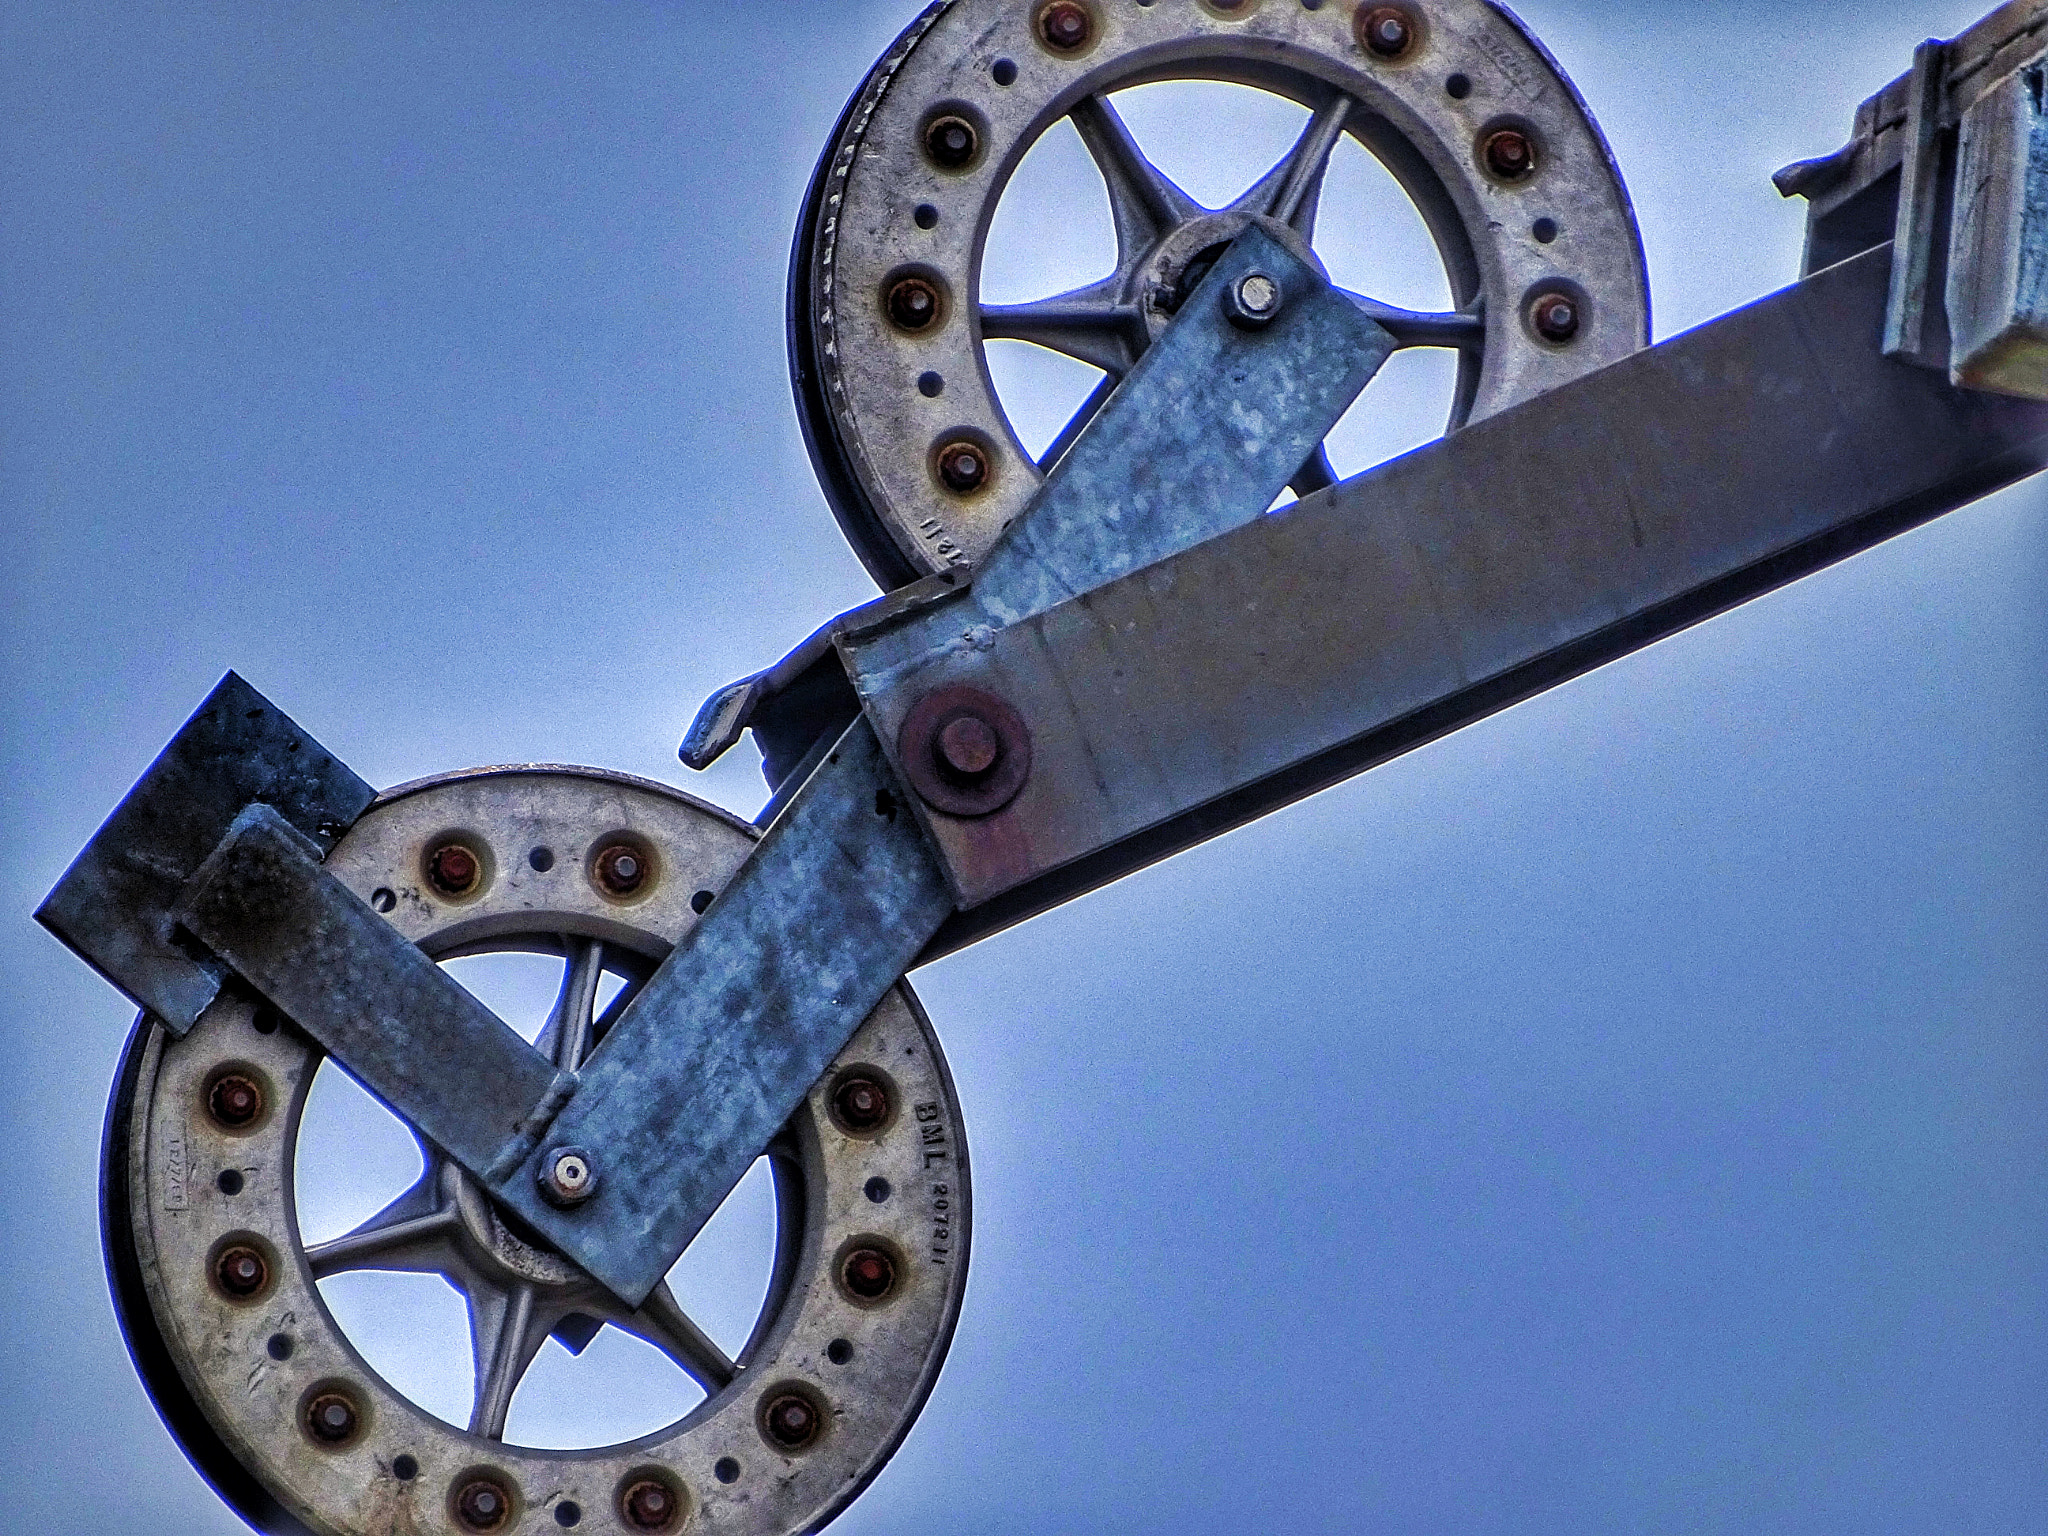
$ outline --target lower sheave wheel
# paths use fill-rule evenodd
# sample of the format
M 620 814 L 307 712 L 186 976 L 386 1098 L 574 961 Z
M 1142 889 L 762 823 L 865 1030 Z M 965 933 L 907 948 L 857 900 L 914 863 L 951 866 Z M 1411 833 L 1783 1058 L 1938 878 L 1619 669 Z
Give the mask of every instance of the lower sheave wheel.
M 366 1536 L 580 1529 L 633 1533 L 713 1530 L 759 1536 L 816 1530 L 871 1481 L 907 1432 L 936 1379 L 960 1306 L 969 1247 L 968 1169 L 959 1108 L 939 1045 L 907 984 L 887 995 L 770 1147 L 776 1221 L 771 1278 L 750 1338 L 730 1358 L 686 1313 L 666 1284 L 630 1311 L 565 1260 L 517 1230 L 467 1176 L 423 1143 L 420 1180 L 353 1232 L 309 1245 L 301 1236 L 295 1191 L 302 1125 L 322 1051 L 265 1004 L 230 988 L 182 1040 L 146 1017 L 132 1036 L 109 1115 L 104 1153 L 105 1243 L 115 1294 L 139 1369 L 186 1452 L 245 1517 L 264 1531 Z M 572 1069 L 749 853 L 753 826 L 661 785 L 592 770 L 525 766 L 453 775 L 386 793 L 338 845 L 325 866 L 437 960 L 505 951 L 561 957 L 561 993 L 536 1044 Z M 506 1440 L 507 1414 L 522 1376 L 551 1335 L 575 1351 L 610 1326 L 654 1345 L 701 1386 L 705 1399 L 677 1422 L 626 1443 L 574 1450 L 524 1448 Z M 438 1273 L 463 1296 L 469 1318 L 475 1380 L 466 1424 L 447 1423 L 398 1392 L 366 1362 L 321 1296 L 323 1278 L 361 1269 Z

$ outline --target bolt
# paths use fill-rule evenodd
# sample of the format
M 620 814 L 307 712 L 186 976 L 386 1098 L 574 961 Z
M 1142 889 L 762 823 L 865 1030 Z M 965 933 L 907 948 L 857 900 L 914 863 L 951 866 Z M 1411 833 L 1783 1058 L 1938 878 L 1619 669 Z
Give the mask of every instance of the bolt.
M 886 307 L 892 322 L 905 331 L 918 331 L 926 328 L 937 318 L 939 311 L 939 297 L 936 289 L 927 279 L 908 275 L 892 285 L 886 298 Z
M 1535 146 L 1529 135 L 1519 129 L 1505 128 L 1490 135 L 1484 144 L 1483 155 L 1487 168 L 1501 180 L 1516 181 L 1525 179 L 1534 172 L 1536 164 Z
M 266 1288 L 268 1277 L 268 1265 L 262 1254 L 253 1248 L 242 1245 L 228 1247 L 219 1255 L 215 1265 L 215 1279 L 220 1289 L 229 1296 L 238 1299 L 247 1299 L 255 1296 Z
M 316 1440 L 329 1445 L 340 1445 L 355 1437 L 359 1422 L 358 1409 L 350 1398 L 338 1392 L 328 1392 L 314 1398 L 306 1408 L 305 1423 L 308 1433 Z
M 493 1532 L 504 1526 L 510 1514 L 511 1501 L 503 1487 L 494 1480 L 479 1477 L 460 1487 L 455 1499 L 456 1516 L 467 1529 L 479 1532 Z
M 889 1101 L 886 1089 L 875 1079 L 864 1076 L 853 1076 L 843 1081 L 834 1092 L 832 1100 L 833 1111 L 844 1127 L 855 1132 L 871 1131 L 881 1126 L 889 1115 Z
M 225 1129 L 243 1129 L 255 1123 L 263 1114 L 264 1100 L 260 1086 L 249 1077 L 239 1074 L 227 1074 L 218 1079 L 208 1092 L 207 1107 L 212 1118 Z
M 762 1421 L 767 1436 L 776 1444 L 788 1450 L 801 1449 L 815 1439 L 820 1426 L 820 1416 L 817 1409 L 807 1397 L 795 1392 L 786 1392 L 771 1400 L 765 1408 Z
M 594 861 L 595 876 L 599 884 L 608 894 L 621 897 L 637 892 L 646 880 L 649 862 L 639 849 L 629 844 L 617 843 L 602 849 Z
M 963 782 L 983 777 L 995 767 L 1001 756 L 1001 742 L 994 727 L 977 715 L 963 712 L 950 720 L 934 735 L 934 758 L 942 771 Z
M 972 442 L 956 441 L 942 446 L 937 455 L 938 476 L 947 489 L 961 495 L 971 494 L 983 486 L 988 476 L 988 461 L 982 450 Z
M 1380 58 L 1391 59 L 1400 57 L 1408 51 L 1414 40 L 1414 24 L 1407 13 L 1395 7 L 1383 6 L 1373 9 L 1362 17 L 1359 28 L 1361 38 L 1368 50 Z
M 1074 0 L 1055 0 L 1040 11 L 1038 19 L 1039 35 L 1049 47 L 1062 52 L 1073 52 L 1083 47 L 1091 38 L 1093 29 L 1092 19 L 1086 7 Z
M 970 164 L 978 152 L 978 134 L 972 123 L 957 115 L 945 115 L 935 119 L 925 128 L 924 141 L 926 153 L 933 163 L 944 169 L 959 170 Z
M 541 1194 L 552 1204 L 566 1208 L 582 1203 L 595 1193 L 598 1182 L 597 1170 L 589 1154 L 577 1147 L 560 1147 L 552 1150 L 543 1158 L 538 1180 Z
M 676 1512 L 677 1500 L 671 1489 L 661 1482 L 647 1477 L 636 1482 L 627 1488 L 621 1498 L 621 1508 L 625 1522 L 635 1530 L 654 1532 L 667 1530 Z
M 427 869 L 430 883 L 444 896 L 458 897 L 468 895 L 477 887 L 481 874 L 481 864 L 473 850 L 459 843 L 451 842 L 436 848 L 428 858 Z
M 1279 313 L 1282 306 L 1282 294 L 1279 284 L 1268 274 L 1255 271 L 1242 276 L 1225 294 L 1224 307 L 1227 318 L 1240 329 L 1259 329 L 1269 324 Z
M 1571 341 L 1580 329 L 1580 318 L 1578 304 L 1570 295 L 1558 292 L 1541 295 L 1530 308 L 1533 326 L 1542 338 L 1553 343 L 1561 344 Z
M 863 1300 L 874 1301 L 886 1296 L 894 1286 L 896 1275 L 895 1264 L 886 1253 L 874 1248 L 861 1248 L 848 1255 L 841 1267 L 841 1281 L 851 1294 Z

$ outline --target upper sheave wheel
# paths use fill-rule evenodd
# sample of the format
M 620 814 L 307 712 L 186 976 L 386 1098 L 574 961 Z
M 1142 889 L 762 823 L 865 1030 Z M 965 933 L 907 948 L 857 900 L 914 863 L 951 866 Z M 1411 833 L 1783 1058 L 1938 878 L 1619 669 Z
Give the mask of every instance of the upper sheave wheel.
M 713 1530 L 769 1536 L 815 1530 L 865 1487 L 909 1430 L 942 1364 L 964 1290 L 969 1196 L 959 1109 L 939 1046 L 907 985 L 886 995 L 768 1149 L 775 1205 L 766 1294 L 749 1336 L 728 1355 L 666 1282 L 631 1309 L 516 1225 L 467 1175 L 423 1142 L 419 1179 L 355 1228 L 311 1242 L 299 1225 L 308 1102 L 324 1055 L 310 1039 L 246 992 L 231 986 L 182 1040 L 146 1017 L 132 1036 L 106 1129 L 103 1218 L 110 1278 L 135 1359 L 165 1419 L 196 1464 L 250 1522 L 266 1532 L 343 1536 L 479 1536 L 562 1527 L 631 1533 Z M 516 767 L 449 776 L 385 794 L 335 847 L 325 866 L 435 959 L 512 951 L 558 958 L 561 992 L 535 1045 L 572 1071 L 746 857 L 758 833 L 748 824 L 661 785 L 592 770 Z M 678 1420 L 622 1443 L 548 1450 L 511 1443 L 507 1417 L 521 1379 L 551 1337 L 577 1352 L 608 1326 L 649 1343 L 702 1388 L 704 1400 Z M 445 1421 L 400 1393 L 369 1363 L 331 1309 L 322 1284 L 360 1270 L 440 1275 L 468 1309 L 474 1388 Z M 419 1349 L 427 1322 L 411 1319 L 404 1343 Z
M 814 175 L 792 253 L 789 338 L 794 389 L 814 464 L 848 540 L 884 587 L 977 561 L 1173 313 L 1222 246 L 1254 219 L 1312 262 L 1325 168 L 1342 135 L 1376 155 L 1412 200 L 1440 254 L 1454 307 L 1420 314 L 1355 296 L 1404 346 L 1453 347 L 1460 357 L 1448 428 L 1481 419 L 1625 356 L 1648 342 L 1648 283 L 1631 205 L 1604 139 L 1567 78 L 1510 12 L 1476 0 L 940 0 L 905 31 L 855 93 Z M 1116 233 L 1115 269 L 1100 281 L 1029 304 L 981 303 L 982 257 L 993 214 L 1013 171 L 1039 137 L 1069 118 L 1103 178 Z M 1118 90 L 1168 80 L 1226 81 L 1287 97 L 1310 114 L 1294 148 L 1225 208 L 1205 209 L 1148 160 L 1111 100 Z M 999 337 L 1035 343 L 1102 369 L 1101 385 L 1041 456 L 1026 451 L 996 395 L 982 344 Z M 1319 453 L 1294 480 L 1302 494 L 1330 482 L 1328 459 Z

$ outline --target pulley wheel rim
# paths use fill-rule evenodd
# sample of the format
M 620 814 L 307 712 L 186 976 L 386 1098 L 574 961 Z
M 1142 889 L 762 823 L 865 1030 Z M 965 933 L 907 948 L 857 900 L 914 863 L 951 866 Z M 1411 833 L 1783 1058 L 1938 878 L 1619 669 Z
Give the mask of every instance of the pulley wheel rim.
M 1253 0 L 1233 7 L 1084 0 L 1090 38 L 1070 54 L 1044 45 L 1032 31 L 1039 7 L 984 0 L 931 5 L 876 65 L 850 102 L 815 171 L 792 253 L 788 323 L 793 384 L 811 458 L 845 535 L 882 586 L 975 562 L 1029 499 L 1043 475 L 1008 423 L 981 350 L 987 335 L 1018 335 L 1009 315 L 990 326 L 979 299 L 981 261 L 990 220 L 1017 163 L 1045 130 L 1080 107 L 1100 123 L 1098 104 L 1123 87 L 1172 79 L 1226 80 L 1286 96 L 1318 114 L 1340 98 L 1349 104 L 1341 129 L 1373 152 L 1407 191 L 1434 237 L 1459 309 L 1481 321 L 1480 345 L 1464 347 L 1447 428 L 1477 421 L 1625 356 L 1648 342 L 1648 280 L 1631 204 L 1604 138 L 1567 78 L 1515 17 L 1485 0 L 1439 0 L 1398 7 L 1414 21 L 1411 46 L 1394 60 L 1363 48 L 1353 23 L 1376 7 Z M 912 275 L 944 294 L 934 322 L 910 331 L 890 318 L 889 285 Z M 977 148 L 962 167 L 934 164 L 921 131 L 940 116 L 972 124 Z M 1580 323 L 1567 345 L 1536 333 L 1529 306 L 1551 292 L 1577 304 Z M 986 475 L 964 494 L 937 475 L 940 449 L 965 442 L 988 459 Z M 1536 172 L 1518 180 L 1493 170 L 1486 146 L 1509 129 L 1536 145 Z
M 479 1475 L 501 1484 L 514 1512 L 501 1529 L 526 1529 L 536 1511 L 571 1503 L 587 1529 L 814 1530 L 855 1497 L 899 1445 L 937 1379 L 964 1291 L 971 1200 L 959 1108 L 938 1042 L 908 986 L 898 986 L 876 1009 L 781 1133 L 774 1152 L 779 1225 L 775 1271 L 760 1318 L 729 1380 L 678 1421 L 627 1443 L 578 1450 L 530 1449 L 446 1423 L 405 1398 L 364 1361 L 325 1305 L 297 1225 L 293 1191 L 298 1126 L 322 1052 L 243 995 L 225 994 L 182 1041 L 145 1017 L 132 1038 L 106 1128 L 104 1221 L 109 1271 L 133 1356 L 166 1421 L 199 1468 L 251 1524 L 274 1533 L 465 1532 L 457 1497 Z M 435 955 L 558 947 L 572 958 L 596 940 L 627 974 L 646 975 L 697 917 L 691 897 L 722 886 L 759 835 L 751 825 L 661 785 L 600 771 L 539 767 L 455 774 L 387 793 L 326 861 L 336 875 Z M 531 1248 L 499 1221 L 472 1182 L 431 1159 L 424 1181 L 446 1190 L 447 1230 L 469 1265 L 536 1289 L 535 1308 L 603 1297 L 561 1257 Z M 648 855 L 654 874 L 630 911 L 600 888 L 579 856 L 625 837 Z M 484 853 L 483 889 L 449 902 L 418 877 L 426 854 L 453 831 Z M 215 1125 L 204 1108 L 205 1085 L 228 1065 L 266 1085 L 267 1110 L 252 1128 Z M 885 1084 L 892 1112 L 850 1131 L 834 1118 L 833 1097 L 852 1073 Z M 208 1268 L 226 1243 L 255 1250 L 268 1271 L 252 1297 L 228 1296 Z M 851 1251 L 884 1252 L 896 1279 L 884 1297 L 849 1295 L 838 1272 Z M 775 1443 L 764 1414 L 791 1393 L 815 1409 L 820 1432 L 800 1447 Z M 628 1524 L 626 1500 L 649 1479 L 669 1490 L 676 1517 L 668 1527 Z M 233 1167 L 232 1194 L 215 1176 Z

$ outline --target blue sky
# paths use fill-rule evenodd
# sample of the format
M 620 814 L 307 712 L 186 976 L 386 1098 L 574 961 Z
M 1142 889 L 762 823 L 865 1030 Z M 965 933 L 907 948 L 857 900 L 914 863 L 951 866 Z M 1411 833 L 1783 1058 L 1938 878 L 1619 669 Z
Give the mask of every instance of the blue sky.
M 963 1093 L 978 1168 L 974 1277 L 948 1372 L 899 1460 L 835 1530 L 1557 1533 L 2020 1533 L 2048 1521 L 2048 486 L 2020 486 L 918 974 Z M 747 751 L 691 776 L 673 750 L 699 699 L 872 593 L 811 480 L 784 377 L 781 293 L 796 203 L 841 102 L 912 10 L 900 5 L 38 3 L 0 6 L 0 471 L 4 580 L 6 1098 L 18 1176 L 1 1189 L 0 1457 L 21 1528 L 77 1530 L 87 1474 L 100 1526 L 201 1533 L 239 1530 L 160 1428 L 125 1358 L 101 1281 L 94 1203 L 100 1111 L 130 1010 L 27 918 L 65 864 L 223 670 L 237 668 L 377 785 L 486 761 L 585 761 L 667 780 L 750 815 L 765 797 Z M 1842 142 L 1854 104 L 1979 12 L 1952 0 L 1697 6 L 1533 0 L 1520 11 L 1572 74 L 1611 138 L 1642 218 L 1661 337 L 1794 278 L 1802 218 L 1767 173 Z M 1212 202 L 1251 177 L 1289 122 L 1258 104 L 1160 92 L 1130 108 L 1140 138 Z M 989 295 L 1090 265 L 1102 235 L 1019 205 L 998 215 Z M 1430 431 L 1427 370 L 1368 397 L 1344 439 L 1356 468 Z M 995 365 L 1027 437 L 1055 418 L 1071 377 L 1019 355 Z M 1341 255 L 1398 300 L 1431 278 L 1393 222 Z M 1012 195 L 1075 198 L 1072 152 L 1050 141 Z

